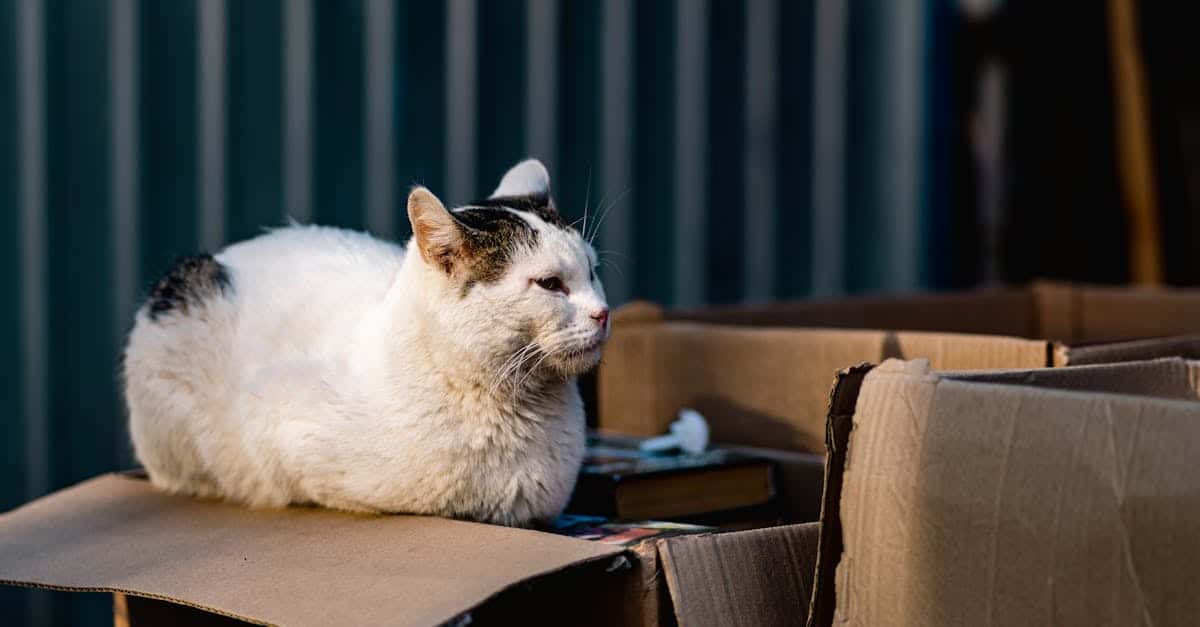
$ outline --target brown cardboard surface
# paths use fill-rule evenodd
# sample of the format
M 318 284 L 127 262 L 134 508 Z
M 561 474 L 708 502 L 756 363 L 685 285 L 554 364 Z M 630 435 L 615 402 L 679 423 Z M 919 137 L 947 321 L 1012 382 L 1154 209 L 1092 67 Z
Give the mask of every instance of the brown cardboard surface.
M 851 328 L 987 334 L 1058 340 L 1069 343 L 1125 340 L 1200 333 L 1200 290 L 1129 287 L 1105 287 L 1040 281 L 1023 289 L 981 290 L 942 294 L 899 294 L 880 296 L 853 296 L 837 300 L 810 300 L 758 305 L 730 305 L 654 312 L 653 306 L 641 303 L 636 306 L 637 317 L 752 326 Z
M 938 373 L 943 378 L 984 383 L 1019 385 L 1067 390 L 1147 396 L 1167 399 L 1198 400 L 1197 376 L 1200 371 L 1200 363 L 1175 357 L 1150 360 L 1060 368 L 1029 370 L 1004 370 Z
M 1109 287 L 1044 283 L 1039 283 L 1032 288 L 1037 306 L 1040 336 L 1069 342 L 1085 340 L 1102 340 L 1106 341 L 1192 334 L 1200 332 L 1200 290 L 1159 288 Z
M 434 518 L 407 516 L 360 516 L 312 508 L 255 511 L 221 503 L 161 494 L 146 481 L 108 474 L 54 494 L 0 516 L 0 582 L 73 590 L 112 591 L 175 601 L 255 622 L 295 625 L 362 624 L 433 625 L 454 618 L 517 583 L 580 564 L 602 573 L 622 551 L 614 547 L 537 532 Z M 629 572 L 613 572 L 610 577 L 625 577 Z
M 1195 472 L 1196 451 L 1200 449 L 1200 402 L 990 383 L 933 373 L 925 363 L 890 361 L 866 374 L 856 398 L 836 515 L 843 525 L 841 557 L 836 562 L 836 609 L 833 616 L 814 616 L 814 624 L 895 625 L 934 624 L 1135 624 L 1192 625 L 1200 612 L 1200 597 L 1194 589 L 1200 563 L 1200 475 Z M 1101 370 L 1037 373 L 1045 384 L 1096 376 Z M 1146 367 L 1186 371 L 1195 391 L 1195 367 L 1175 360 Z M 830 559 L 822 536 L 819 579 L 827 576 Z M 1073 388 L 1096 390 L 1104 385 L 1074 383 Z
M 816 522 L 731 533 L 669 538 L 659 541 L 658 546 L 676 617 L 680 625 L 733 625 L 762 626 L 803 624 L 807 615 L 807 604 L 811 591 L 818 530 Z
M 684 322 L 616 322 L 598 378 L 599 425 L 602 429 L 637 435 L 655 435 L 665 432 L 680 408 L 695 408 L 707 418 L 715 441 L 798 451 L 820 451 L 823 446 L 829 383 L 838 370 L 850 364 L 892 357 L 905 358 L 927 357 L 940 369 L 1046 366 L 1050 348 L 1046 342 L 1005 337 L 851 330 L 734 327 Z
M 978 291 L 943 294 L 914 294 L 879 296 L 853 296 L 836 300 L 795 301 L 762 305 L 730 305 L 665 311 L 663 315 L 667 320 L 682 320 L 720 324 L 762 326 L 847 328 L 1003 335 L 1022 337 L 1037 337 L 1037 321 L 1032 292 L 1025 290 L 982 290 Z

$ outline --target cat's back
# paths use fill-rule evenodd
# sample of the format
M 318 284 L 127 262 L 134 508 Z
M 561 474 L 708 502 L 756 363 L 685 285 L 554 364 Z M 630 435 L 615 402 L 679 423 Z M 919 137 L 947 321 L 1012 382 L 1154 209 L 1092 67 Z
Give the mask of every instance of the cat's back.
M 403 262 L 404 250 L 401 246 L 375 238 L 365 233 L 331 227 L 294 225 L 272 230 L 257 237 L 231 245 L 215 256 L 216 260 L 229 269 L 240 294 L 252 299 L 265 298 L 278 299 L 302 298 L 309 302 L 328 298 L 347 304 L 347 295 L 352 300 L 368 300 L 381 297 L 390 286 Z
M 239 313 L 236 333 L 239 345 L 303 350 L 313 356 L 344 349 L 355 329 L 360 329 L 372 319 L 397 281 L 404 257 L 403 247 L 374 238 L 364 233 L 323 226 L 289 226 L 230 246 L 215 257 L 228 270 L 233 288 L 233 300 Z M 259 353 L 258 358 L 270 358 Z

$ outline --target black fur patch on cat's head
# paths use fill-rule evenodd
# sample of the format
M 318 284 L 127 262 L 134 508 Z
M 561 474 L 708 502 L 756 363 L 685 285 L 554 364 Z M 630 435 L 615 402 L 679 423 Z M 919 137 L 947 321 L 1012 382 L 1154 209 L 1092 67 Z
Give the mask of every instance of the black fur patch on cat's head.
M 538 233 L 525 220 L 511 211 L 498 206 L 473 206 L 455 209 L 452 214 L 463 228 L 463 242 L 459 257 L 466 272 L 465 289 L 478 282 L 489 283 L 497 281 L 505 274 L 516 252 L 522 248 L 536 247 Z
M 471 203 L 471 207 L 506 207 L 518 211 L 526 212 L 534 215 L 549 224 L 564 229 L 570 228 L 558 212 L 553 199 L 548 193 L 535 194 L 519 196 L 505 196 L 495 197 Z
M 468 204 L 450 211 L 426 188 L 417 187 L 409 195 L 409 215 L 416 242 L 426 263 L 441 270 L 461 284 L 464 296 L 474 284 L 496 282 L 505 275 L 518 251 L 536 248 L 539 232 L 530 222 L 533 216 L 556 228 L 572 230 L 559 215 L 552 198 L 547 191 L 523 195 L 497 196 Z
M 171 267 L 151 288 L 146 304 L 149 316 L 153 320 L 157 320 L 161 315 L 173 312 L 187 314 L 190 307 L 198 306 L 210 298 L 224 292 L 230 285 L 229 275 L 225 267 L 208 254 L 177 257 Z

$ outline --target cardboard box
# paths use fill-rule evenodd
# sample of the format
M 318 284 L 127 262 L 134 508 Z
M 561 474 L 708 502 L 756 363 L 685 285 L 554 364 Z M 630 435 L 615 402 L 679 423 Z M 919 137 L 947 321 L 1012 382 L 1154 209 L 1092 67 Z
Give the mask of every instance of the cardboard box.
M 598 377 L 599 428 L 638 436 L 664 433 L 681 408 L 692 407 L 708 418 L 714 441 L 762 447 L 811 452 L 822 450 L 829 384 L 836 372 L 847 365 L 893 357 L 929 357 L 940 369 L 1046 367 L 1052 351 L 1049 342 L 1007 337 L 914 332 L 738 327 L 629 317 L 623 309 L 614 320 L 613 331 Z
M 1065 625 L 1194 624 L 1200 612 L 1195 586 L 1200 567 L 1200 475 L 1195 471 L 1200 432 L 1200 364 L 1177 359 L 1033 371 L 935 373 L 924 360 L 851 368 L 840 374 L 829 407 L 829 451 L 817 572 L 809 625 L 1061 624 Z
M 1200 333 L 1200 289 L 1112 287 L 1040 282 L 1026 288 L 970 291 L 957 293 L 851 297 L 837 300 L 803 301 L 756 306 L 719 306 L 666 312 L 666 319 L 725 324 L 760 326 L 855 328 L 988 334 L 1055 340 L 1075 345 Z
M 573 569 L 585 569 L 594 585 L 572 600 L 582 607 L 604 611 L 602 601 L 617 580 L 626 581 L 628 573 L 605 573 L 626 559 L 620 548 L 531 531 L 441 519 L 410 516 L 357 516 L 313 508 L 254 511 L 222 503 L 164 495 L 142 479 L 108 474 L 54 494 L 0 516 L 0 578 L 2 582 L 70 590 L 110 591 L 166 600 L 253 622 L 277 624 L 387 624 L 436 625 L 486 607 L 498 594 L 541 577 Z
M 809 452 L 822 450 L 828 385 L 834 373 L 850 364 L 926 357 L 937 370 L 1056 367 L 1177 356 L 1200 359 L 1200 335 L 1107 343 L 1087 343 L 1084 339 L 1200 331 L 1200 291 L 1150 291 L 1041 284 L 1028 290 L 789 303 L 755 307 L 719 307 L 688 311 L 665 311 L 650 303 L 634 303 L 614 313 L 613 333 L 597 376 L 598 427 L 603 430 L 644 436 L 662 434 L 680 409 L 690 406 L 708 417 L 716 441 Z M 835 328 L 802 328 L 796 325 L 822 325 Z
M 810 595 L 818 529 L 814 524 L 714 535 L 669 537 L 627 549 L 539 532 L 428 517 L 354 515 L 313 508 L 256 511 L 222 503 L 161 494 L 142 478 L 106 474 L 0 515 L 0 583 L 80 591 L 117 592 L 114 614 L 118 624 L 236 624 L 237 620 L 262 624 L 299 625 L 360 624 L 415 625 L 462 624 L 558 624 L 633 625 L 710 624 L 712 617 L 736 615 L 753 624 L 793 624 L 804 619 Z

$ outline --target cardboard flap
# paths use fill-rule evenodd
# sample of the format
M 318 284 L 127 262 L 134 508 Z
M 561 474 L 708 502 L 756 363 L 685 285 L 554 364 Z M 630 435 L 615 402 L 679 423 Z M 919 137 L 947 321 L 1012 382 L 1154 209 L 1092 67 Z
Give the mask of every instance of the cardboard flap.
M 887 363 L 867 374 L 858 396 L 845 466 L 839 514 L 843 527 L 843 551 L 836 568 L 836 609 L 832 622 L 859 625 L 902 624 L 1190 624 L 1200 612 L 1194 581 L 1200 576 L 1200 476 L 1195 471 L 1196 451 L 1200 450 L 1200 403 L 987 383 L 943 377 L 911 364 Z
M 812 452 L 823 448 L 829 384 L 836 372 L 849 364 L 886 359 L 926 357 L 939 369 L 1048 366 L 1049 343 L 1008 337 L 854 330 L 753 328 L 666 321 L 660 324 L 617 324 L 598 375 L 600 429 L 637 435 L 656 435 L 664 433 L 681 408 L 695 408 L 708 419 L 715 440 L 729 443 Z
M 1179 357 L 1187 359 L 1200 359 L 1200 335 L 1192 335 L 1144 340 L 1062 348 L 1062 361 L 1057 365 L 1087 365 L 1156 359 L 1166 357 Z
M 1071 342 L 1088 341 L 1111 341 L 1200 333 L 1200 290 L 1186 289 L 1115 287 L 1075 285 L 1050 282 L 1039 282 L 1033 286 L 1034 299 L 1038 313 L 1038 332 L 1041 337 Z
M 722 534 L 670 538 L 658 541 L 659 552 L 676 617 L 680 625 L 796 625 L 805 621 L 812 584 L 819 526 L 816 522 Z
M 1165 358 L 1155 360 L 1035 370 L 1008 370 L 940 373 L 943 377 L 956 380 L 1072 390 L 1155 397 L 1168 399 L 1197 400 L 1200 396 L 1195 377 L 1198 362 L 1189 362 L 1179 358 Z
M 432 625 L 452 619 L 518 582 L 583 563 L 614 558 L 622 551 L 608 546 L 532 531 L 427 517 L 354 515 L 313 508 L 255 511 L 217 502 L 165 495 L 143 480 L 108 474 L 51 495 L 0 516 L 0 582 L 74 590 L 113 591 L 173 601 L 249 621 L 287 625 L 369 624 Z

